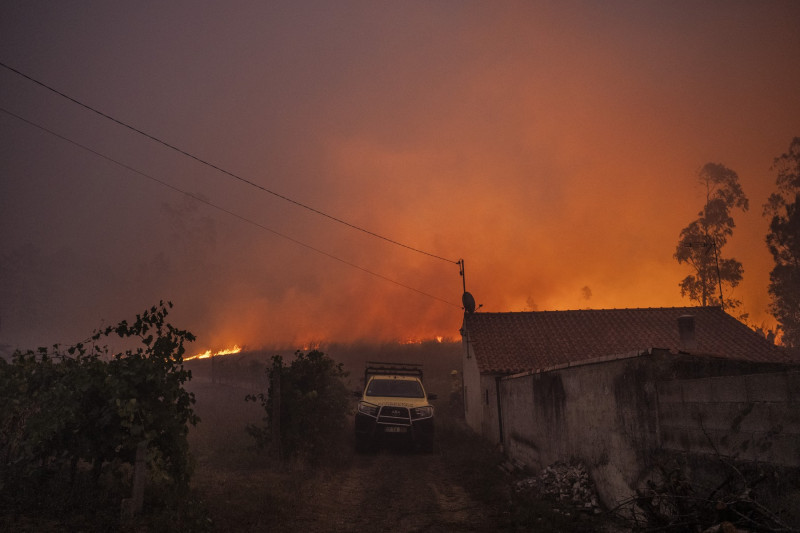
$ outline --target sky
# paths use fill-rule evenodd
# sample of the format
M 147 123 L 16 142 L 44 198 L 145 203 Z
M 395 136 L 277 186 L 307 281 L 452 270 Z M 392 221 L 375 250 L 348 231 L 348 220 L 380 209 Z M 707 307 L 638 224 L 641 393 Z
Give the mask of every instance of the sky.
M 463 283 L 484 311 L 685 306 L 677 283 L 691 271 L 672 258 L 680 230 L 697 217 L 705 199 L 697 173 L 708 162 L 720 163 L 737 172 L 751 209 L 733 212 L 737 227 L 721 254 L 743 262 L 744 280 L 733 292 L 754 325 L 772 327 L 767 289 L 772 260 L 764 242 L 768 224 L 761 207 L 776 186 L 771 164 L 800 132 L 800 2 L 786 1 L 429 2 L 103 2 L 71 4 L 33 1 L 0 3 L 0 62 L 118 121 L 112 121 L 2 66 L 0 72 L 0 345 L 8 349 L 82 341 L 97 328 L 128 319 L 164 299 L 174 302 L 169 321 L 197 335 L 196 350 L 374 340 L 458 339 Z M 455 262 L 464 259 L 465 278 Z

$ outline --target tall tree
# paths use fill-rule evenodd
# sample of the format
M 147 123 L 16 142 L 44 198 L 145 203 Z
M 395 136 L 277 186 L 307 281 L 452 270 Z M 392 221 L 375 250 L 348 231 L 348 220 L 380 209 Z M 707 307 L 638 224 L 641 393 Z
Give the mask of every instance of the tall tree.
M 800 137 L 794 137 L 788 151 L 775 159 L 772 168 L 777 174 L 776 182 L 778 191 L 770 196 L 764 207 L 764 216 L 772 216 L 766 242 L 776 264 L 770 274 L 769 293 L 772 299 L 770 310 L 777 321 L 782 334 L 782 343 L 787 346 L 800 347 Z
M 734 309 L 740 305 L 740 301 L 729 296 L 724 298 L 723 286 L 736 287 L 742 279 L 743 271 L 742 263 L 733 258 L 722 258 L 721 253 L 735 226 L 731 211 L 738 208 L 745 212 L 749 208 L 749 203 L 740 185 L 737 173 L 721 164 L 707 163 L 698 173 L 698 180 L 705 190 L 706 202 L 697 219 L 681 230 L 674 257 L 680 264 L 688 263 L 694 271 L 685 277 L 680 283 L 681 294 L 702 305 L 720 305 L 727 309 Z

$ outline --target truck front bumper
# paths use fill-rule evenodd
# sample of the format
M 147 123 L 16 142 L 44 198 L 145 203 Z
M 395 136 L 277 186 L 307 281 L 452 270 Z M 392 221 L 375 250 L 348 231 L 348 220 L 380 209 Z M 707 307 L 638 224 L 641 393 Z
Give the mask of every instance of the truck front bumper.
M 375 444 L 390 439 L 406 440 L 416 445 L 430 446 L 434 437 L 434 424 L 433 417 L 415 419 L 407 418 L 397 419 L 381 416 L 375 417 L 359 412 L 355 416 L 355 432 L 357 443 L 362 445 Z

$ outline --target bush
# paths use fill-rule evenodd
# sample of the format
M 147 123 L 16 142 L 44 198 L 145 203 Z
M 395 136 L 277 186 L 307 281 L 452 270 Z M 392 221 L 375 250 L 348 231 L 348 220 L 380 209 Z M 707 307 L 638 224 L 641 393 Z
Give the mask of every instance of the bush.
M 312 463 L 318 463 L 329 458 L 335 449 L 334 442 L 342 443 L 347 421 L 350 394 L 342 380 L 347 374 L 341 365 L 322 352 L 314 350 L 307 354 L 297 351 L 296 356 L 289 366 L 284 366 L 281 356 L 274 356 L 272 368 L 268 371 L 271 385 L 268 394 L 248 395 L 247 401 L 260 401 L 265 411 L 264 426 L 248 425 L 246 430 L 255 438 L 259 447 L 274 446 L 283 457 L 307 460 Z M 275 393 L 278 378 L 280 391 L 279 400 L 280 412 L 279 419 L 280 437 L 276 436 L 276 426 L 273 420 Z
M 187 437 L 189 424 L 196 424 L 198 420 L 193 411 L 194 396 L 182 387 L 192 374 L 183 368 L 184 342 L 194 340 L 192 333 L 176 329 L 164 321 L 169 308 L 163 302 L 140 315 L 131 326 L 126 321 L 93 334 L 90 350 L 84 342 L 62 350 L 57 344 L 50 349 L 15 353 L 10 363 L 0 359 L 0 506 L 16 510 L 33 509 L 60 513 L 83 505 L 89 508 L 101 500 L 119 510 L 119 500 L 130 493 L 130 476 L 137 446 L 142 441 L 147 442 L 147 457 L 151 476 L 173 488 L 186 490 L 191 472 Z M 113 334 L 123 338 L 138 337 L 144 345 L 136 350 L 109 356 L 106 348 L 94 345 L 100 338 Z

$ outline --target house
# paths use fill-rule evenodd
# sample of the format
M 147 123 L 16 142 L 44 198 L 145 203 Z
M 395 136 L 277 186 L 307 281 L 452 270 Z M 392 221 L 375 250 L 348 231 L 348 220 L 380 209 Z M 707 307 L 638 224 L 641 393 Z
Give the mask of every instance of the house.
M 693 353 L 718 356 L 739 360 L 768 363 L 792 361 L 789 353 L 775 346 L 717 307 L 674 307 L 670 308 L 649 308 L 487 313 L 465 314 L 461 332 L 464 349 L 463 368 L 465 417 L 471 428 L 496 444 L 501 441 L 497 403 L 498 383 L 502 377 L 529 371 L 539 372 L 584 363 L 604 357 L 643 353 L 655 348 L 675 353 Z M 688 325 L 682 342 L 678 321 L 679 317 L 693 317 L 694 328 Z M 694 340 L 689 337 L 693 328 Z
M 794 354 L 774 345 L 717 307 L 679 307 L 671 308 L 615 309 L 465 314 L 461 331 L 463 343 L 463 384 L 465 419 L 471 428 L 502 449 L 509 456 L 536 469 L 574 457 L 586 461 L 604 502 L 610 506 L 631 496 L 652 465 L 653 457 L 661 452 L 750 454 L 753 458 L 797 467 L 800 455 L 800 374 Z

